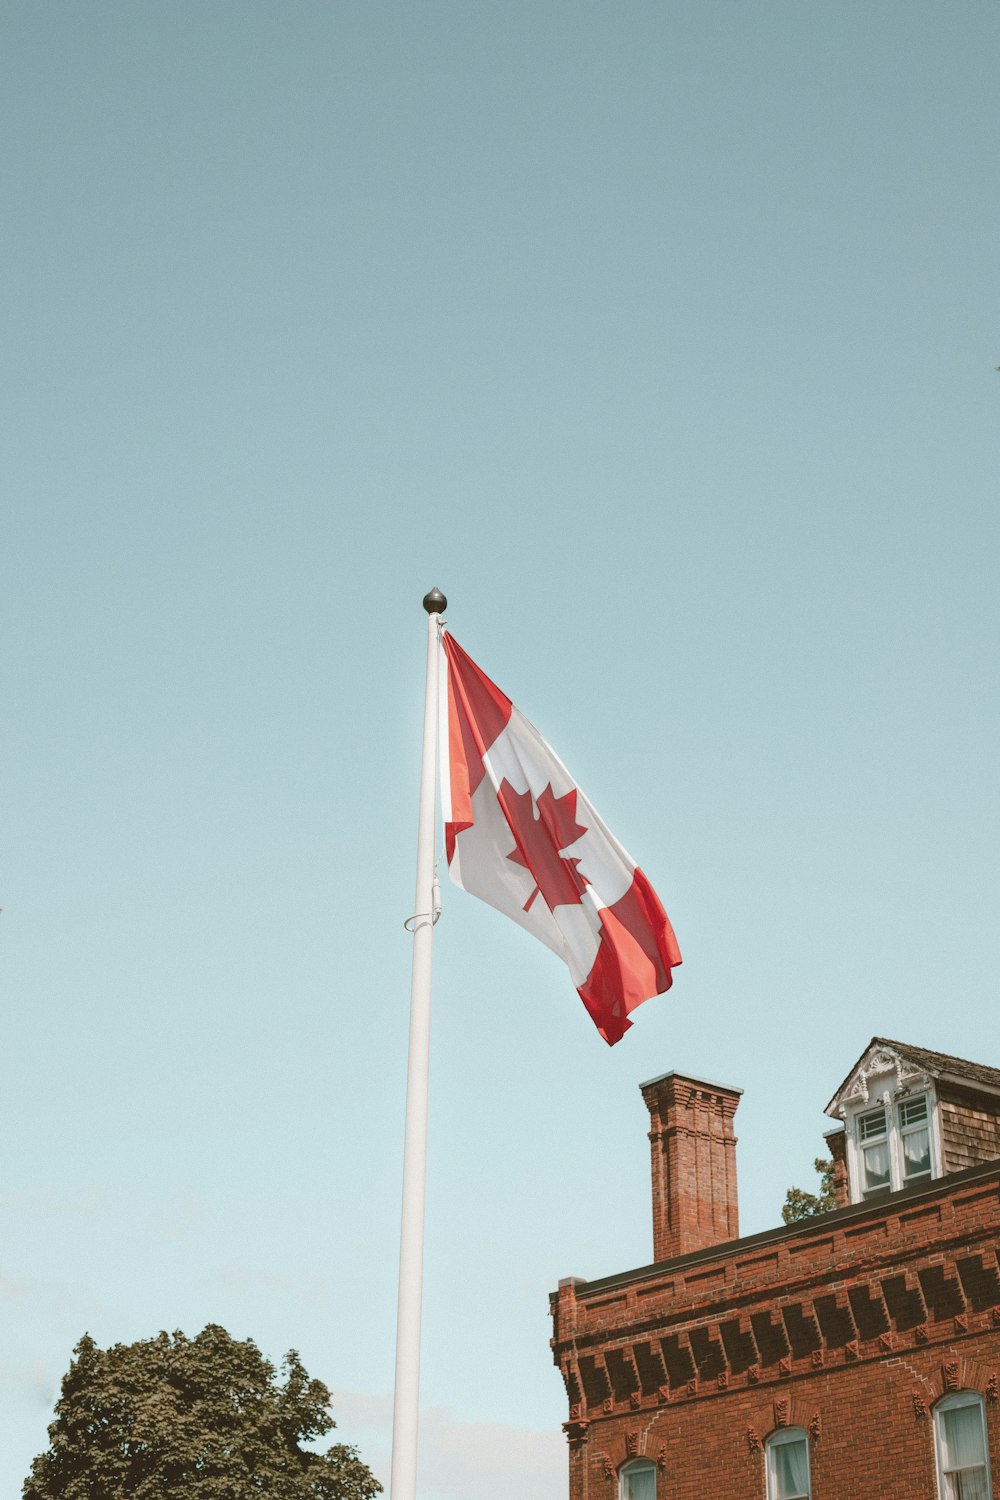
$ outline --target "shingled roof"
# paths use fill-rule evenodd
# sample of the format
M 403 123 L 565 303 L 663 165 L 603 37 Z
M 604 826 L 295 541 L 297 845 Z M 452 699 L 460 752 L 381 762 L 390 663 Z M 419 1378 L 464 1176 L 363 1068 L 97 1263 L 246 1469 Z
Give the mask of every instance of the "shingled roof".
M 932 1077 L 965 1084 L 974 1088 L 978 1086 L 993 1092 L 1000 1092 L 1000 1069 L 954 1056 L 875 1035 L 869 1042 L 838 1087 L 826 1108 L 826 1112 L 830 1113 L 833 1105 L 869 1051 L 874 1047 L 884 1047 L 890 1049 Z

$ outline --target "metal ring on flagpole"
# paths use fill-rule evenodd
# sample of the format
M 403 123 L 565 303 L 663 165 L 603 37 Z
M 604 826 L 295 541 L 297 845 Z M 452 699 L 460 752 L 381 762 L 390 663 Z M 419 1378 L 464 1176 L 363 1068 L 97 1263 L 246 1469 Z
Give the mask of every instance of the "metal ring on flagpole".
M 416 913 L 404 920 L 403 925 L 406 931 L 412 934 L 415 929 L 411 924 L 430 916 L 432 920 L 432 926 L 436 925 L 441 915 L 440 909 L 433 913 Z

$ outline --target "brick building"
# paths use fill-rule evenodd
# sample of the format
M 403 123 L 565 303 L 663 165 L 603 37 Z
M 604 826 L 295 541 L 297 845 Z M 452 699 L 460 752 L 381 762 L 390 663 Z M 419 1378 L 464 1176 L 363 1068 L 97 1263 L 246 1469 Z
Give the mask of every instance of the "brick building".
M 569 1500 L 946 1500 L 992 1500 L 1000 1480 L 1000 1276 L 1000 1070 L 875 1037 L 826 1108 L 839 1125 L 825 1137 L 836 1165 L 837 1210 L 739 1239 L 733 1122 L 741 1091 L 672 1072 L 640 1086 L 650 1117 L 654 1264 L 588 1282 L 568 1277 L 552 1296 L 553 1352 L 568 1391 Z

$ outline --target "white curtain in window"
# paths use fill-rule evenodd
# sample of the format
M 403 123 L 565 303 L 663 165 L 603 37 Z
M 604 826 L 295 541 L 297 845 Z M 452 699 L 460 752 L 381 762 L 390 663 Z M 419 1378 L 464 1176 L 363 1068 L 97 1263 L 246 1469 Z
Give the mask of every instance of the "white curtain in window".
M 623 1493 L 623 1500 L 656 1500 L 656 1471 L 652 1465 L 643 1465 L 642 1467 L 626 1472 Z
M 889 1149 L 888 1142 L 883 1142 L 868 1146 L 864 1149 L 864 1159 L 866 1178 L 866 1188 L 872 1188 L 888 1184 L 889 1180 Z
M 939 1442 L 946 1500 L 990 1500 L 987 1484 L 986 1463 L 982 1410 L 979 1401 L 972 1401 L 946 1408 L 939 1412 Z
M 929 1134 L 926 1129 L 911 1132 L 903 1135 L 904 1176 L 908 1178 L 923 1173 L 930 1172 L 930 1151 Z
M 942 1412 L 941 1446 L 943 1463 L 946 1472 L 973 1466 L 983 1466 L 985 1459 L 983 1448 L 983 1426 L 981 1413 L 978 1403 L 974 1401 Z
M 992 1500 L 987 1490 L 985 1471 L 981 1468 L 973 1469 L 949 1477 L 954 1487 L 952 1491 L 955 1500 Z
M 773 1469 L 775 1480 L 775 1492 L 773 1500 L 796 1500 L 800 1497 L 809 1497 L 808 1451 L 805 1437 L 800 1440 L 774 1444 L 772 1448 Z

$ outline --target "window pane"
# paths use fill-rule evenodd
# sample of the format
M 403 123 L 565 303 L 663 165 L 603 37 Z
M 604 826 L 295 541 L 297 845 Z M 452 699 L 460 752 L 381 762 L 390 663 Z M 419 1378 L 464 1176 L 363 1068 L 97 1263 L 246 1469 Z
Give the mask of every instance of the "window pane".
M 899 1107 L 901 1125 L 905 1126 L 927 1120 L 927 1098 L 925 1096 L 917 1099 L 902 1101 Z
M 886 1132 L 885 1110 L 881 1108 L 860 1116 L 858 1121 L 859 1135 L 860 1140 L 864 1142 L 876 1137 L 884 1136 Z
M 623 1500 L 656 1500 L 656 1471 L 652 1465 L 646 1465 L 641 1468 L 627 1471 L 624 1477 Z
M 944 1490 L 945 1500 L 991 1500 L 986 1481 L 985 1470 L 980 1467 L 973 1470 L 959 1471 L 945 1477 L 945 1486 Z
M 865 1148 L 863 1154 L 865 1178 L 865 1191 L 869 1192 L 888 1187 L 890 1183 L 889 1150 L 888 1143 L 884 1141 Z
M 796 1497 L 804 1494 L 807 1481 L 804 1444 L 785 1444 L 775 1450 L 775 1464 L 777 1500 L 786 1500 L 786 1497 Z
M 956 1500 L 990 1500 L 986 1484 L 985 1470 L 981 1467 L 974 1470 L 967 1470 L 951 1476 L 955 1483 L 955 1494 Z
M 773 1494 L 768 1500 L 809 1500 L 808 1453 L 806 1439 L 802 1439 L 772 1444 L 770 1453 L 774 1483 Z
M 943 1466 L 946 1472 L 985 1465 L 982 1416 L 978 1401 L 941 1411 L 941 1449 Z
M 904 1179 L 909 1180 L 915 1177 L 930 1174 L 930 1147 L 929 1130 L 925 1127 L 905 1133 L 902 1138 L 904 1163 Z

